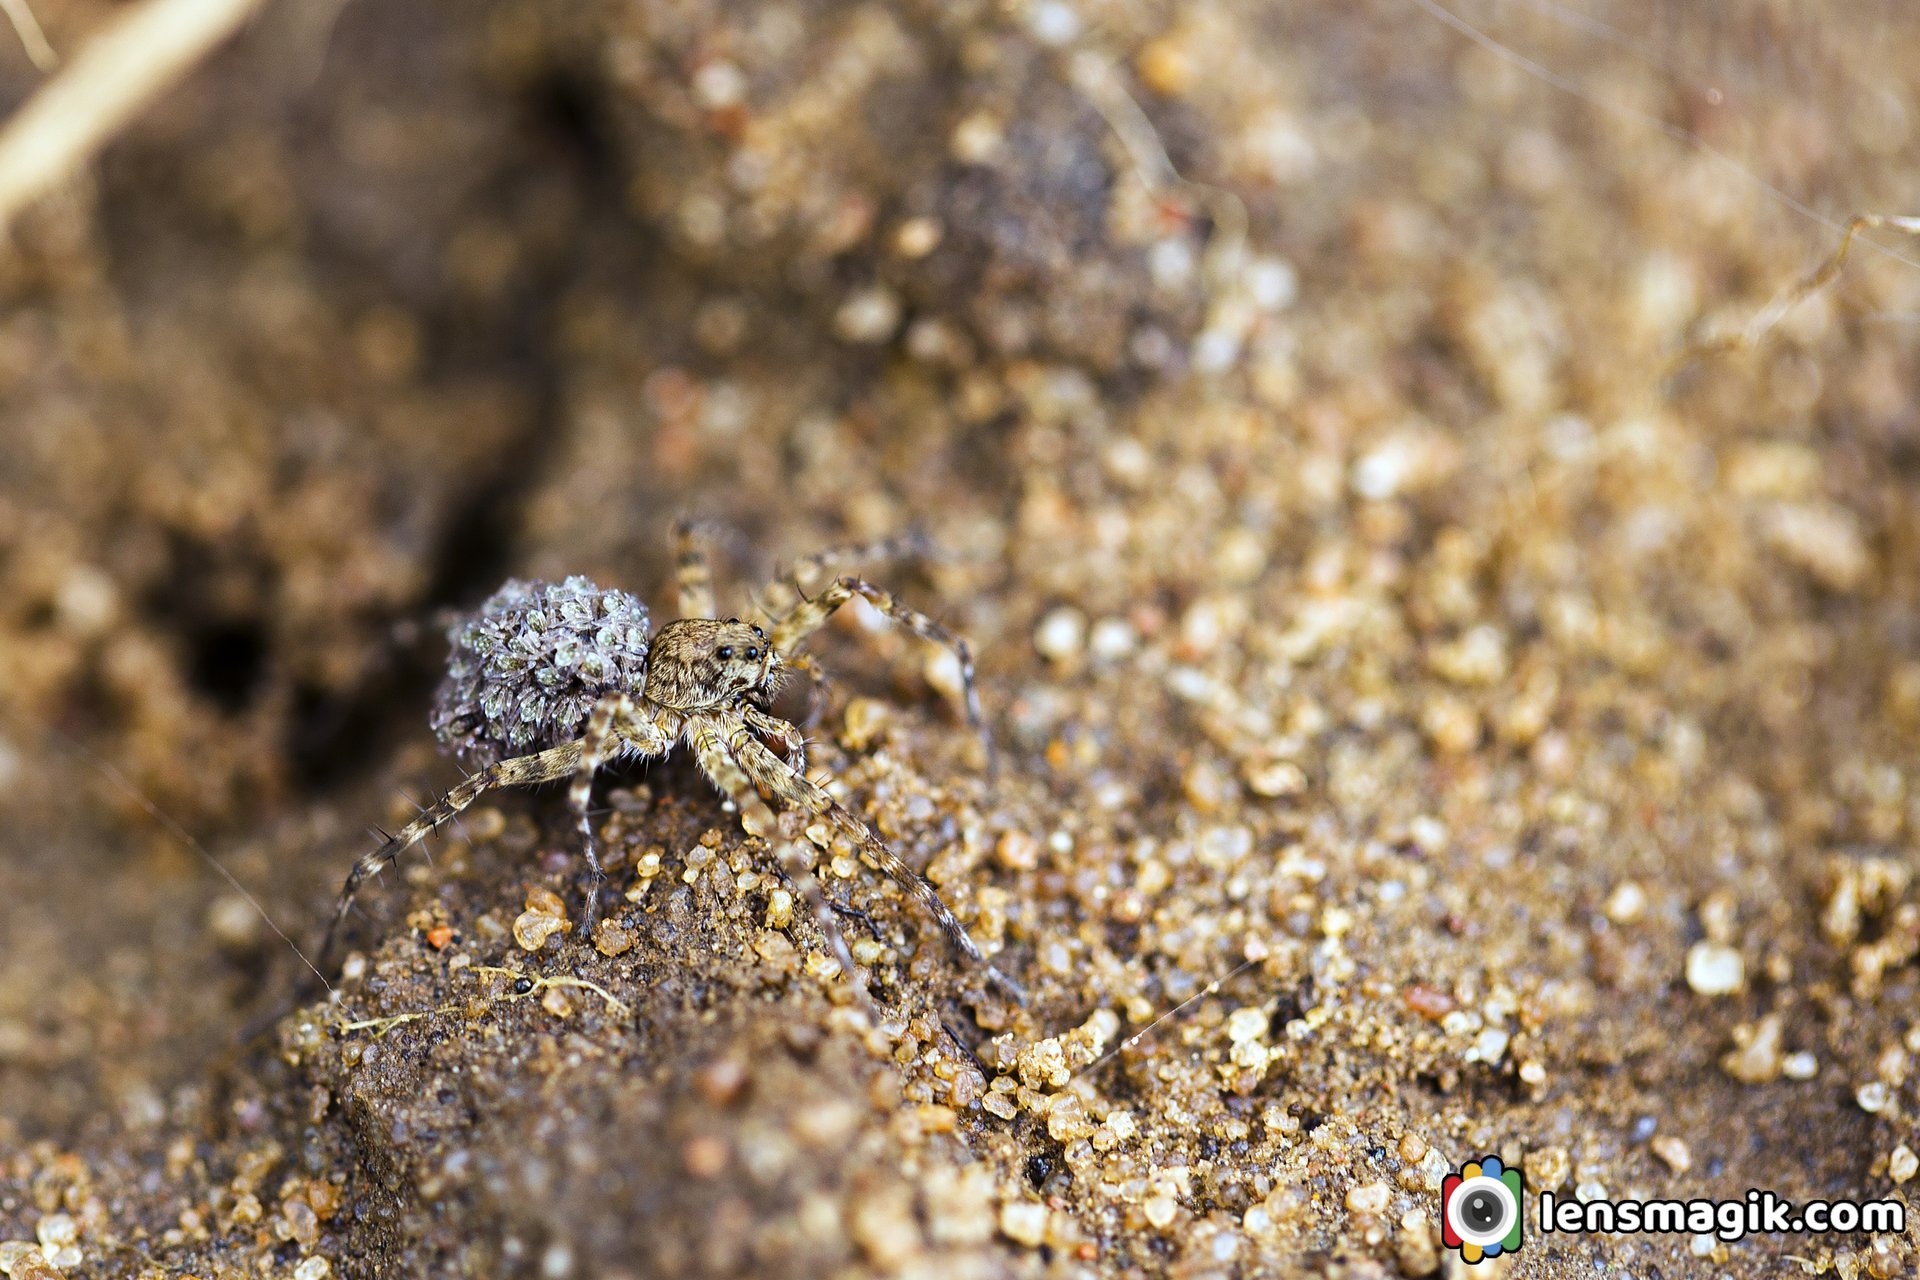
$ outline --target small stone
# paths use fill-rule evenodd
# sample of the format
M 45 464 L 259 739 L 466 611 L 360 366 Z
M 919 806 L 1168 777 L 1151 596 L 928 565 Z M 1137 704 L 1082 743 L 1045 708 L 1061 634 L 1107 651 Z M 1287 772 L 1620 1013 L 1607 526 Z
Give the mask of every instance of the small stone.
M 1685 1174 L 1692 1166 L 1692 1157 L 1690 1148 L 1687 1143 L 1675 1136 L 1663 1135 L 1654 1138 L 1650 1144 L 1652 1151 L 1676 1173 Z
M 1444 753 L 1459 754 L 1469 751 L 1479 744 L 1481 725 L 1478 713 L 1470 702 L 1453 694 L 1435 694 L 1427 699 L 1421 711 L 1421 727 L 1436 748 Z
M 716 1106 L 729 1105 L 740 1097 L 749 1079 L 747 1067 L 736 1058 L 722 1057 L 700 1068 L 695 1077 L 696 1088 L 707 1101 Z
M 208 913 L 208 928 L 218 945 L 231 952 L 245 952 L 257 945 L 261 939 L 262 919 L 259 911 L 249 899 L 237 894 L 228 894 L 216 899 Z
M 1227 1018 L 1226 1029 L 1230 1043 L 1238 1044 L 1257 1041 L 1266 1035 L 1271 1023 L 1271 1016 L 1264 1010 L 1257 1007 L 1246 1007 L 1237 1010 Z
M 306 1201 L 297 1199 L 284 1202 L 281 1209 L 283 1221 L 279 1229 L 284 1238 L 289 1238 L 305 1248 L 310 1248 L 318 1241 L 320 1228 L 317 1215 Z
M 1785 1078 L 1797 1081 L 1811 1080 L 1817 1075 L 1819 1070 L 1817 1057 L 1812 1052 L 1801 1050 L 1788 1055 L 1781 1061 L 1780 1071 Z
M 1457 1002 L 1451 994 L 1433 987 L 1416 983 L 1405 988 L 1402 993 L 1402 999 L 1409 1009 L 1424 1018 L 1437 1022 L 1443 1019 L 1457 1008 Z
M 1041 0 L 1027 10 L 1028 31 L 1042 44 L 1055 48 L 1067 45 L 1077 37 L 1082 27 L 1081 19 L 1072 6 L 1060 0 Z
M 560 987 L 554 986 L 548 988 L 543 995 L 541 1001 L 542 1008 L 552 1016 L 562 1018 L 570 1016 L 573 1011 L 573 1002 Z
M 1419 1208 L 1408 1211 L 1400 1221 L 1400 1232 L 1395 1245 L 1396 1260 L 1403 1275 L 1410 1277 L 1427 1276 L 1438 1270 L 1441 1261 L 1434 1231 L 1428 1214 Z
M 1103 661 L 1113 662 L 1127 657 L 1135 651 L 1138 641 L 1137 631 L 1126 619 L 1114 617 L 1101 618 L 1093 625 L 1089 638 L 1089 646 L 1094 656 Z
M 886 1274 L 896 1274 L 921 1251 L 922 1241 L 910 1187 L 898 1183 L 881 1187 L 857 1198 L 850 1211 L 849 1233 L 878 1270 Z
M 883 737 L 891 720 L 891 707 L 875 698 L 859 697 L 849 703 L 844 714 L 841 742 L 852 751 L 866 751 Z
M 1003 1120 L 1012 1120 L 1018 1113 L 1018 1107 L 1011 1095 L 1003 1092 L 990 1092 L 980 1101 L 984 1110 Z
M 1690 988 L 1699 994 L 1707 996 L 1725 996 L 1741 990 L 1744 985 L 1744 962 L 1739 951 L 1723 943 L 1701 941 L 1690 948 L 1686 961 L 1686 980 Z
M 845 342 L 862 345 L 876 345 L 890 340 L 900 324 L 902 311 L 898 297 L 884 286 L 875 285 L 858 289 L 849 294 L 836 312 L 833 324 L 835 334 Z
M 315 1255 L 304 1260 L 294 1270 L 294 1280 L 326 1280 L 332 1273 L 332 1266 L 327 1258 Z
M 1300 766 L 1290 761 L 1276 760 L 1254 760 L 1243 766 L 1243 776 L 1250 790 L 1264 798 L 1278 798 L 1299 795 L 1305 791 L 1308 783 L 1307 775 Z
M 1777 553 L 1806 572 L 1824 586 L 1836 592 L 1850 592 L 1862 586 L 1872 568 L 1872 555 L 1854 512 L 1834 504 L 1819 502 L 1786 502 L 1774 504 L 1761 515 L 1762 534 Z
M 723 59 L 715 59 L 705 63 L 694 72 L 691 82 L 693 96 L 700 106 L 713 111 L 718 111 L 740 104 L 746 96 L 747 86 L 746 77 L 738 66 Z
M 1351 1188 L 1346 1195 L 1346 1206 L 1351 1213 L 1377 1216 L 1385 1212 L 1391 1200 L 1392 1189 L 1386 1182 L 1376 1182 Z
M 16 1280 L 63 1280 L 62 1273 L 50 1263 L 38 1245 L 24 1242 L 0 1242 L 0 1273 Z
M 1753 1024 L 1740 1024 L 1733 1029 L 1735 1049 L 1721 1058 L 1722 1068 L 1733 1078 L 1747 1084 L 1765 1084 L 1775 1079 L 1785 1070 L 1780 1048 L 1785 1026 L 1780 1014 L 1772 1012 Z
M 1877 1114 L 1887 1109 L 1892 1100 L 1892 1091 L 1883 1081 L 1873 1081 L 1862 1085 L 1855 1091 L 1855 1100 L 1862 1110 L 1872 1114 Z
M 982 111 L 970 115 L 959 122 L 950 138 L 951 153 L 955 159 L 968 164 L 983 164 L 995 158 L 1004 144 L 1005 134 L 1003 124 L 989 113 Z
M 730 1151 L 725 1140 L 714 1135 L 702 1135 L 689 1140 L 682 1149 L 683 1162 L 690 1175 L 701 1179 L 712 1179 L 725 1171 L 730 1159 Z
M 1189 90 L 1195 78 L 1194 62 L 1182 43 L 1171 37 L 1164 36 L 1149 42 L 1135 57 L 1135 70 L 1144 85 L 1156 95 L 1167 98 L 1180 98 Z
M 1056 663 L 1066 663 L 1078 657 L 1083 651 L 1086 640 L 1086 618 L 1078 609 L 1062 605 L 1048 612 L 1041 620 L 1034 634 L 1034 646 L 1042 656 Z
M 543 912 L 529 909 L 521 914 L 515 921 L 513 932 L 516 942 L 527 952 L 537 952 L 554 936 L 565 932 L 569 927 L 567 921 Z
M 1040 864 L 1041 843 L 1030 834 L 1019 830 L 1010 830 L 1002 834 L 996 845 L 996 857 L 1002 866 L 1014 871 L 1032 871 Z
M 78 1238 L 78 1225 L 70 1215 L 63 1213 L 52 1213 L 42 1218 L 36 1228 L 36 1235 L 43 1249 L 49 1252 L 61 1247 L 74 1244 Z
M 1616 924 L 1625 925 L 1634 923 L 1643 918 L 1648 902 L 1645 890 L 1634 880 L 1625 880 L 1617 884 L 1609 895 L 1604 906 L 1604 911 L 1608 919 Z
M 1020 1200 L 1003 1203 L 1000 1213 L 1000 1231 L 1011 1240 L 1029 1248 L 1037 1248 L 1044 1242 L 1048 1218 L 1047 1206 L 1039 1202 Z
M 993 1176 L 983 1165 L 978 1163 L 958 1169 L 947 1166 L 936 1166 L 928 1170 L 922 1184 L 922 1197 L 926 1214 L 928 1235 L 934 1242 L 947 1245 L 984 1243 L 991 1238 L 995 1224 L 992 1206 Z
M 594 946 L 602 955 L 613 957 L 623 954 L 633 948 L 635 941 L 633 934 L 611 918 L 603 918 L 596 924 L 593 935 Z
M 768 929 L 785 929 L 792 923 L 794 901 L 791 891 L 783 888 L 776 888 L 769 895 L 765 923 Z
M 938 246 L 944 235 L 944 228 L 938 219 L 926 216 L 916 216 L 904 220 L 896 230 L 894 238 L 894 249 L 897 254 L 908 259 L 923 258 Z
M 1912 1179 L 1920 1169 L 1920 1159 L 1907 1144 L 1901 1143 L 1894 1148 L 1888 1158 L 1888 1175 L 1896 1185 L 1901 1185 Z
M 516 919 L 513 929 L 515 940 L 523 949 L 532 952 L 540 950 L 551 937 L 568 929 L 565 904 L 556 894 L 540 885 L 528 889 L 525 899 L 526 910 Z
M 1064 1145 L 1090 1136 L 1096 1127 L 1077 1096 L 1068 1093 L 1057 1096 L 1047 1115 L 1047 1127 L 1050 1136 Z
M 1176 1216 L 1178 1208 L 1177 1202 L 1172 1196 L 1162 1193 L 1149 1197 L 1142 1205 L 1142 1212 L 1149 1224 L 1155 1228 L 1163 1230 L 1172 1224 Z
M 1523 1166 L 1527 1182 L 1532 1189 L 1552 1191 L 1563 1186 L 1571 1170 L 1571 1159 L 1566 1149 L 1558 1146 L 1547 1146 L 1529 1151 L 1524 1157 Z

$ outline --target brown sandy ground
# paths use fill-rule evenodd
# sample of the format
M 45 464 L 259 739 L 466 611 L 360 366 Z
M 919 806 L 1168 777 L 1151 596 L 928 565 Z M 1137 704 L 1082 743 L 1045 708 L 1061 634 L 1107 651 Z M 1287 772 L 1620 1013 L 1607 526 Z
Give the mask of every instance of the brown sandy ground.
M 1566 95 L 1405 4 L 454 4 L 276 6 L 0 251 L 0 795 L 0 1273 L 23 1276 L 1366 1276 L 1434 1271 L 1438 1179 L 1457 1161 L 1494 1151 L 1566 1196 L 1901 1196 L 1914 1174 L 1920 889 L 1912 878 L 1920 683 L 1914 544 L 1916 268 L 1867 252 L 1757 349 L 1668 371 L 1701 316 L 1740 321 L 1835 244 L 1735 171 L 1630 114 L 1668 119 L 1835 216 L 1913 198 L 1915 22 L 1892 8 L 1846 23 L 1782 2 L 1708 24 L 1684 10 L 1609 10 L 1614 36 L 1516 7 L 1481 13 L 1507 41 L 1625 112 Z M 366 898 L 340 995 L 281 1016 L 303 971 L 258 915 L 108 777 L 110 769 L 200 837 L 305 946 L 369 828 L 454 776 L 425 733 L 438 608 L 471 604 L 509 574 L 586 573 L 665 598 L 667 522 L 691 509 L 731 524 L 722 583 L 738 602 L 786 556 L 922 524 L 949 554 L 872 573 L 973 637 L 1004 768 L 984 776 L 951 704 L 951 668 L 853 613 L 818 646 L 834 676 L 814 760 L 1033 990 L 1024 1010 L 992 998 L 891 886 L 832 847 L 820 859 L 885 1018 L 866 1027 L 763 853 L 684 762 L 602 784 L 618 911 L 592 939 L 569 928 L 527 951 L 553 901 L 577 923 L 580 872 L 559 796 L 502 796 Z M 1511 1275 L 1897 1275 L 1914 1266 L 1908 1237 L 1534 1241 Z M 57 47 L 72 47 L 109 6 L 36 4 Z M 0 53 L 0 101 L 23 97 L 35 73 Z M 1215 191 L 1169 180 L 1154 146 Z

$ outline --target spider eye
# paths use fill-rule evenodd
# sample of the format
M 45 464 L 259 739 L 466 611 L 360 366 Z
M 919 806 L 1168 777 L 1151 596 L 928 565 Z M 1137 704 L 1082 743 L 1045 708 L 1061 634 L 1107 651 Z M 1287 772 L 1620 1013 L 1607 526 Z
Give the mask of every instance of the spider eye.
M 765 638 L 765 631 L 757 624 L 753 624 L 752 629 L 756 635 L 763 639 Z
M 722 646 L 717 651 L 717 657 L 723 661 L 730 660 L 733 655 L 733 650 L 731 646 Z
M 745 657 L 749 660 L 757 660 L 760 650 L 756 647 L 749 647 L 745 652 Z

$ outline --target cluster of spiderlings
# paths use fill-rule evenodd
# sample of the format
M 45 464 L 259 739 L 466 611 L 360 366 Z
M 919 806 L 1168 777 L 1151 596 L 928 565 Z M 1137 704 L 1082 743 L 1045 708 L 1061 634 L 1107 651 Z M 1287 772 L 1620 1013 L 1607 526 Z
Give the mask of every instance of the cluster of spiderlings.
M 443 745 L 469 763 L 482 765 L 580 737 L 595 703 L 607 692 L 622 689 L 637 693 L 644 685 L 650 623 L 645 605 L 629 593 L 601 588 L 584 577 L 573 576 L 560 583 L 510 580 L 474 612 L 448 630 L 451 652 L 446 676 L 436 695 L 430 724 Z

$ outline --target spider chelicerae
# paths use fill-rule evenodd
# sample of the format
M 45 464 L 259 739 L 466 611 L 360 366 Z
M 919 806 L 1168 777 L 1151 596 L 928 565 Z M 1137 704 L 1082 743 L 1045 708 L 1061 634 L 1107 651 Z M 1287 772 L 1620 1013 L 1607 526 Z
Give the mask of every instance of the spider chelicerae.
M 589 796 L 596 771 L 619 760 L 664 756 L 683 743 L 707 778 L 735 804 L 745 831 L 766 841 L 813 914 L 843 972 L 856 982 L 854 962 L 796 830 L 808 817 L 828 820 L 933 916 L 953 946 L 1006 994 L 1021 999 L 1020 987 L 990 964 L 933 886 L 805 773 L 805 738 L 797 726 L 772 714 L 772 698 L 790 669 L 818 670 L 795 648 L 856 596 L 908 631 L 951 649 L 958 661 L 968 718 L 977 731 L 982 726 L 967 642 L 860 577 L 839 576 L 810 599 L 802 593 L 790 610 L 755 621 L 718 620 L 711 575 L 696 525 L 682 521 L 675 529 L 679 619 L 650 632 L 647 608 L 637 597 L 575 576 L 558 583 L 512 580 L 449 629 L 451 656 L 430 717 L 436 736 L 474 771 L 351 869 L 322 948 L 323 964 L 363 882 L 495 788 L 571 780 L 569 797 L 592 876 L 587 915 L 591 929 L 604 876 L 589 815 Z M 905 540 L 822 553 L 799 562 L 781 581 L 796 585 L 803 569 L 858 555 L 889 555 L 920 548 Z M 786 807 L 777 817 L 762 791 Z

